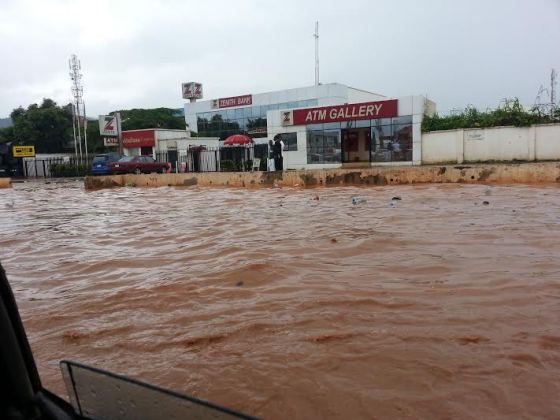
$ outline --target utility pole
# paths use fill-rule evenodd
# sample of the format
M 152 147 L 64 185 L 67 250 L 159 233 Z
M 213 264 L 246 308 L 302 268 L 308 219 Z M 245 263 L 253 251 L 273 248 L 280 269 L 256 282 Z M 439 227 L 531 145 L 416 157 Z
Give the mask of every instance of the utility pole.
M 76 120 L 74 103 L 72 103 L 71 105 L 70 103 L 72 110 L 72 116 L 73 130 L 73 134 L 75 150 L 75 155 L 76 163 L 78 160 L 78 156 L 77 141 L 76 124 Z
M 315 23 L 315 32 L 313 36 L 314 36 L 315 40 L 315 86 L 317 86 L 320 84 L 319 79 L 319 23 L 317 20 Z
M 551 111 L 551 115 L 553 115 L 556 108 L 556 78 L 557 74 L 555 70 L 556 69 L 552 69 L 551 74 L 551 84 L 550 93 Z
M 88 161 L 88 156 L 87 137 L 87 118 L 85 108 L 85 100 L 83 103 L 83 114 L 84 128 L 83 126 L 84 132 L 85 154 L 86 164 Z
M 123 155 L 123 145 L 122 134 L 121 117 L 120 112 L 116 112 L 115 114 L 117 127 L 117 132 L 119 148 L 119 155 Z

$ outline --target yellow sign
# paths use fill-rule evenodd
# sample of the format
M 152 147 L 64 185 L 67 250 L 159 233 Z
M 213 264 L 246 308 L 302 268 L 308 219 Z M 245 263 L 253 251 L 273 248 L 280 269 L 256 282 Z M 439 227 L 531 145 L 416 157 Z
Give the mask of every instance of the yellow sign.
M 13 146 L 13 157 L 35 157 L 35 150 L 34 146 Z

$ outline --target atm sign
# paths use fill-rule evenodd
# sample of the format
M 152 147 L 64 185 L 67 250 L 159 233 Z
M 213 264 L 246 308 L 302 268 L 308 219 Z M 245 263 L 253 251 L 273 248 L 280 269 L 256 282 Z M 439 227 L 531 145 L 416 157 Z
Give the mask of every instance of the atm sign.
M 35 157 L 35 150 L 34 146 L 13 146 L 12 153 L 13 151 L 13 157 Z

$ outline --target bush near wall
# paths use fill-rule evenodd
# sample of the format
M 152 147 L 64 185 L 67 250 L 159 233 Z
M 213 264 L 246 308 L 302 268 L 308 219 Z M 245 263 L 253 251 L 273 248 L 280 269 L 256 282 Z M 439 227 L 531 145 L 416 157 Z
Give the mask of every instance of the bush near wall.
M 433 117 L 425 116 L 422 123 L 422 132 L 449 130 L 465 128 L 481 128 L 503 126 L 507 126 L 526 127 L 535 124 L 556 123 L 560 122 L 560 108 L 555 109 L 553 115 L 543 113 L 536 107 L 529 110 L 524 109 L 517 98 L 510 100 L 506 100 L 504 105 L 494 110 L 482 112 L 473 107 L 467 107 L 464 111 L 459 114 L 440 117 L 436 113 Z
M 85 176 L 89 174 L 91 170 L 91 166 L 86 164 L 60 163 L 50 164 L 50 173 L 52 177 L 78 177 Z

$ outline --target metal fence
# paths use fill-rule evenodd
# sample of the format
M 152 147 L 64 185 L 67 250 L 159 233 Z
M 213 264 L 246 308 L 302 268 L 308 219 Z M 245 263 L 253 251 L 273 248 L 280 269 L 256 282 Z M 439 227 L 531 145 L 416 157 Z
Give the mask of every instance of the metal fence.
M 243 171 L 260 170 L 262 167 L 261 162 L 265 162 L 268 155 L 268 144 L 256 144 L 258 145 L 224 147 L 216 148 L 193 147 L 185 151 L 170 150 L 156 153 L 156 160 L 160 162 L 170 162 L 173 172 L 214 172 Z
M 80 159 L 73 156 L 60 156 L 56 157 L 22 158 L 22 173 L 25 178 L 48 178 L 54 176 L 53 165 L 64 164 L 67 170 L 63 176 L 83 176 L 91 166 L 93 156 L 86 159 Z
M 253 144 L 246 146 L 223 146 L 218 148 L 192 147 L 186 151 L 171 150 L 156 153 L 156 160 L 162 162 L 170 162 L 173 172 L 209 172 L 266 170 L 266 162 L 268 155 L 268 144 Z M 89 159 L 80 159 L 73 156 L 47 156 L 49 157 L 21 158 L 21 172 L 25 178 L 47 178 L 55 176 L 82 176 L 89 174 L 93 157 L 89 155 Z M 54 165 L 64 164 L 63 170 L 59 167 L 55 171 Z

